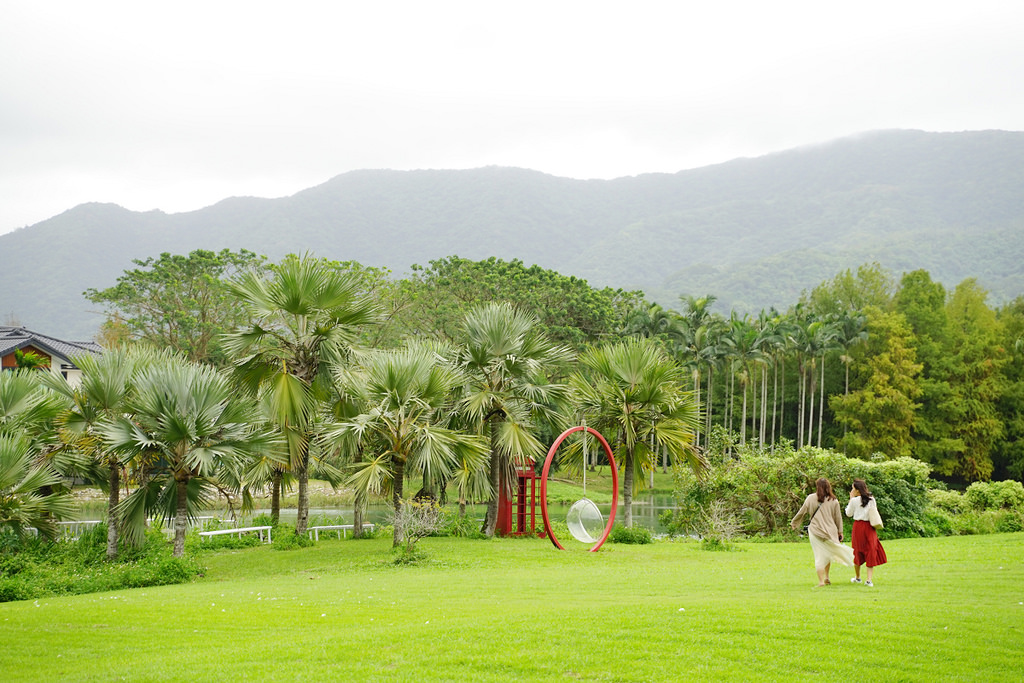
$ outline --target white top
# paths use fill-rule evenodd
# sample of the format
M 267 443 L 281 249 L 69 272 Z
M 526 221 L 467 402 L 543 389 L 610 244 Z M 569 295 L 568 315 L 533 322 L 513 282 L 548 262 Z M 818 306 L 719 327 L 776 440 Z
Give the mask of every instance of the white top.
M 867 506 L 862 506 L 861 499 L 859 495 L 850 499 L 845 511 L 846 515 L 856 520 L 870 522 L 870 512 L 873 507 L 877 511 L 876 503 L 874 497 L 870 498 Z

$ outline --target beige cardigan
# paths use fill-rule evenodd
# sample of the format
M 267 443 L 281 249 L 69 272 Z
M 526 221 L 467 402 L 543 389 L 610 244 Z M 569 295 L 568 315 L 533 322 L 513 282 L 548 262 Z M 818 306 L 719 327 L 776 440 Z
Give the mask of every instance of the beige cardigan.
M 799 528 L 803 516 L 814 516 L 810 523 L 809 532 L 819 538 L 842 541 L 843 525 L 841 506 L 836 498 L 829 499 L 821 504 L 821 509 L 815 514 L 819 504 L 816 491 L 807 496 L 802 506 L 790 523 L 794 530 Z

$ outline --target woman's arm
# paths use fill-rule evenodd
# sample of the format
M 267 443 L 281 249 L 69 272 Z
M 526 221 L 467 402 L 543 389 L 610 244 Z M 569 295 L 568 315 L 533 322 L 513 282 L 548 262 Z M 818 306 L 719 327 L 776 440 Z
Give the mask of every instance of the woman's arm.
M 838 532 L 838 540 L 843 541 L 843 529 L 844 531 L 842 513 L 837 499 L 836 504 L 833 509 L 833 516 Z
M 791 528 L 795 530 L 799 529 L 799 521 L 807 514 L 809 497 L 804 502 L 800 509 L 791 521 Z

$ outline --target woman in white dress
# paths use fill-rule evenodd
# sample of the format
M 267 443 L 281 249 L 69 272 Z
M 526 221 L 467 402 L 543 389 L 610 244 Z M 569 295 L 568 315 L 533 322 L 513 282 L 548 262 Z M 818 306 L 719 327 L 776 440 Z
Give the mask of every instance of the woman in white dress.
M 831 584 L 829 573 L 832 563 L 837 562 L 846 566 L 854 566 L 853 549 L 841 543 L 843 536 L 843 527 L 842 510 L 829 481 L 820 477 L 816 482 L 816 491 L 807 496 L 802 506 L 791 522 L 792 529 L 798 529 L 803 518 L 810 515 L 808 534 L 814 555 L 819 587 Z

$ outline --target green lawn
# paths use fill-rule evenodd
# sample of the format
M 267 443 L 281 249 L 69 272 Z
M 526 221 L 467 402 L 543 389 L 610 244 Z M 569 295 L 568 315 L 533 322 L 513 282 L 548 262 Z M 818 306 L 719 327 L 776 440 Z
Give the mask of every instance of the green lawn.
M 707 552 L 691 541 L 643 546 L 606 545 L 602 552 L 557 551 L 545 539 L 426 539 L 420 542 L 431 558 L 424 565 L 390 567 L 390 540 L 323 540 L 314 548 L 280 552 L 267 546 L 202 555 L 207 575 L 194 584 L 0 604 L 0 681 L 77 681 L 142 680 L 398 681 L 585 680 L 640 681 L 708 680 L 951 681 L 1019 681 L 1024 654 L 1024 534 L 886 541 L 890 563 L 876 571 L 876 589 L 849 584 L 852 568 L 835 568 L 832 586 L 817 590 L 809 544 L 741 544 L 736 552 Z

